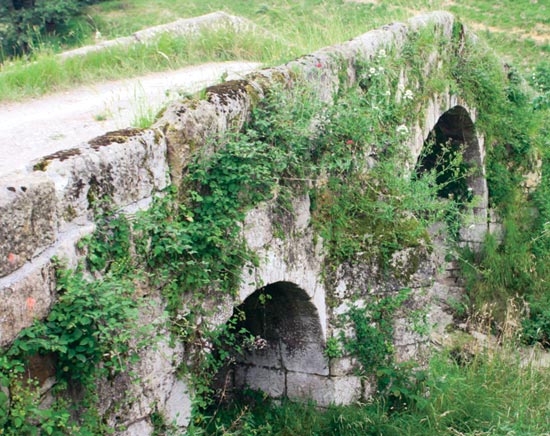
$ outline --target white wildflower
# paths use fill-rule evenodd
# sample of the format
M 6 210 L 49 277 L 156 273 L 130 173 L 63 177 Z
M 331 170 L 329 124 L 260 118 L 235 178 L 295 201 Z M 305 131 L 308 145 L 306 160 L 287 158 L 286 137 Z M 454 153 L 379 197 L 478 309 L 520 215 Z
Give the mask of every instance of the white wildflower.
M 403 125 L 399 125 L 396 129 L 396 132 L 401 135 L 407 135 L 408 133 L 408 129 L 406 125 L 402 124 Z
M 369 76 L 375 75 L 376 73 L 376 69 L 373 67 L 372 66 L 369 70 Z
M 385 50 L 384 49 L 380 49 L 378 52 L 378 58 L 385 58 L 387 54 Z
M 413 98 L 413 93 L 410 89 L 406 89 L 404 93 L 404 94 L 403 98 L 407 100 L 412 100 Z
M 385 72 L 384 71 L 384 68 L 381 66 L 378 67 L 378 72 L 381 73 Z

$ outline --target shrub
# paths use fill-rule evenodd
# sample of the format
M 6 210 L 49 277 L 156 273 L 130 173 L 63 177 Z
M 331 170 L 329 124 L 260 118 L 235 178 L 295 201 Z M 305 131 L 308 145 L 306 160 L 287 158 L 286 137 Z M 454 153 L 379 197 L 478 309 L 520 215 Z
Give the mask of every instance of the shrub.
M 0 4 L 0 61 L 18 54 L 27 53 L 40 42 L 45 35 L 59 35 L 62 40 L 68 37 L 70 20 L 81 12 L 86 5 L 101 0 L 2 0 Z

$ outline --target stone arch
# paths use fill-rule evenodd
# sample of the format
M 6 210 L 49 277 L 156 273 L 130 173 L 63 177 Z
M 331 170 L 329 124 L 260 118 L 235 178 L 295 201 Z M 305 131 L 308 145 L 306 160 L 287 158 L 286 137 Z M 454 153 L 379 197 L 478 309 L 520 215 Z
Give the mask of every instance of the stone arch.
M 482 139 L 478 137 L 473 120 L 466 108 L 460 105 L 454 105 L 440 116 L 428 135 L 424 138 L 423 151 L 417 159 L 415 174 L 434 169 L 441 170 L 437 181 L 444 184 L 439 193 L 442 197 L 453 196 L 465 201 L 471 202 L 472 208 L 462 225 L 459 235 L 461 242 L 475 245 L 481 243 L 487 230 L 487 218 L 488 192 L 485 174 L 483 144 Z M 443 170 L 455 153 L 462 153 L 462 163 L 458 170 L 463 173 L 464 178 L 460 178 L 456 181 L 451 180 L 449 172 Z M 430 149 L 427 149 L 429 143 Z
M 244 328 L 255 338 L 253 346 L 246 348 L 242 355 L 235 355 L 235 362 L 225 377 L 226 383 L 231 385 L 237 391 L 247 388 L 263 391 L 273 398 L 307 398 L 323 401 L 325 398 L 316 398 L 316 391 L 319 386 L 329 382 L 328 360 L 324 355 L 324 337 L 318 312 L 307 293 L 295 284 L 290 282 L 281 281 L 259 288 L 234 310 L 235 330 L 239 331 Z

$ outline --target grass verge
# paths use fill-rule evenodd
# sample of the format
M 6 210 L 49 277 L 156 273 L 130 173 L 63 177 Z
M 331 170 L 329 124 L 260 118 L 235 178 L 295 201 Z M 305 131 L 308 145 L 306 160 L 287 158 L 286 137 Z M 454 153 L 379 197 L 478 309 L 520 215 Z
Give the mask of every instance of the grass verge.
M 63 61 L 51 53 L 37 55 L 31 63 L 20 60 L 4 65 L 0 71 L 0 101 L 19 100 L 23 98 L 40 96 L 49 92 L 69 89 L 77 85 L 100 81 L 134 77 L 151 72 L 175 69 L 194 64 L 211 61 L 249 60 L 265 62 L 292 57 L 292 49 L 279 40 L 270 38 L 267 34 L 248 32 L 240 32 L 230 29 L 220 29 L 213 32 L 203 32 L 191 38 L 176 37 L 165 33 L 149 44 L 136 44 L 129 47 L 116 47 Z

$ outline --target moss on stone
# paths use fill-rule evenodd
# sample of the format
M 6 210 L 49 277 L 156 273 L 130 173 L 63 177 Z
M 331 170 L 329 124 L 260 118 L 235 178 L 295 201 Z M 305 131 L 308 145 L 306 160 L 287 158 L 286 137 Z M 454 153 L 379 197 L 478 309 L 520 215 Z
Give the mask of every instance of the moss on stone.
M 38 163 L 33 166 L 33 171 L 45 171 L 50 163 L 55 160 L 64 161 L 70 158 L 81 154 L 81 150 L 77 148 L 70 148 L 72 149 L 62 150 L 54 153 L 43 157 Z
M 97 150 L 101 147 L 110 145 L 114 143 L 123 143 L 127 142 L 129 138 L 136 136 L 143 132 L 146 129 L 132 128 L 129 128 L 120 130 L 108 132 L 104 135 L 95 138 L 89 141 L 89 143 L 92 149 Z

